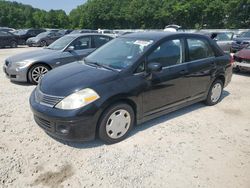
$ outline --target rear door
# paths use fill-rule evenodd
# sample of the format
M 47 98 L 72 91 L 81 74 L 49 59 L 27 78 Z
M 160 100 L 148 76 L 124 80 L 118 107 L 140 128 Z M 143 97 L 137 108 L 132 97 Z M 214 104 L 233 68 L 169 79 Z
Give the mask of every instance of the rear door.
M 187 64 L 189 73 L 188 75 L 188 79 L 190 83 L 189 94 L 192 98 L 198 98 L 204 95 L 204 94 L 207 90 L 208 86 L 209 86 L 212 74 L 216 71 L 215 53 L 207 40 L 202 38 L 194 38 L 190 37 L 192 38 L 187 38 L 186 42 L 187 56 Z
M 98 36 L 92 36 L 92 45 L 93 49 L 99 48 L 100 47 L 108 42 L 113 39 L 113 38 L 106 36 L 100 36 L 96 35 Z
M 7 43 L 6 32 L 2 31 L 0 31 L 0 47 L 2 47 L 6 46 Z
M 92 52 L 95 49 L 92 46 L 91 36 L 83 36 L 85 37 L 81 37 L 76 40 L 72 43 L 72 46 L 74 46 L 74 52 L 73 50 L 72 54 L 77 60 L 81 60 Z

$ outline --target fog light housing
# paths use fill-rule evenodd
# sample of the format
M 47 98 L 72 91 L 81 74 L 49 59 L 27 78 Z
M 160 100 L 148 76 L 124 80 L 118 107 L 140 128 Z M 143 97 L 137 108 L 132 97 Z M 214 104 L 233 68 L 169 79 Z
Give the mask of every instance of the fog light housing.
M 69 134 L 70 128 L 69 126 L 65 125 L 58 125 L 57 127 L 57 131 L 62 134 Z

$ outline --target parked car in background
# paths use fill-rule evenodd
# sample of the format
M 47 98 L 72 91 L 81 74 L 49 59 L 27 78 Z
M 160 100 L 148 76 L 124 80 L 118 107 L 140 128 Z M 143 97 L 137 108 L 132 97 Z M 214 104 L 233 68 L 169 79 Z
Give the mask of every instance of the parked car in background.
M 36 123 L 50 135 L 60 139 L 72 141 L 84 141 L 93 139 L 97 136 L 107 143 L 112 144 L 120 141 L 126 138 L 136 123 L 140 124 L 154 118 L 200 101 L 204 101 L 208 105 L 215 105 L 220 101 L 224 87 L 228 85 L 231 80 L 232 74 L 232 62 L 229 54 L 225 54 L 212 40 L 207 37 L 200 35 L 187 33 L 169 32 L 142 32 L 125 35 L 115 39 L 93 52 L 82 61 L 59 67 L 45 75 L 38 86 L 32 93 L 30 99 L 30 103 Z
M 62 34 L 63 36 L 69 34 L 74 30 L 71 29 L 61 29 L 63 30 L 59 30 L 58 33 Z
M 16 48 L 18 45 L 18 37 L 11 33 L 7 31 L 1 31 L 0 29 L 0 47 L 9 47 Z
M 198 32 L 201 34 L 205 35 L 214 40 L 215 40 L 219 47 L 225 52 L 230 52 L 232 46 L 234 35 L 234 33 L 232 32 Z
M 98 31 L 96 32 L 103 34 L 108 35 L 115 38 L 115 37 L 119 36 L 112 30 L 102 29 L 98 29 Z
M 81 60 L 92 52 L 97 48 L 101 46 L 111 40 L 113 39 L 108 36 L 97 34 L 69 34 L 59 39 L 46 48 L 34 51 L 24 53 L 20 54 L 10 57 L 5 60 L 4 69 L 5 73 L 12 81 L 25 82 L 29 82 L 35 84 L 39 82 L 40 78 L 50 70 L 59 66 L 67 64 L 76 61 Z
M 46 31 L 47 32 L 57 32 L 61 30 L 59 29 L 54 29 L 49 28 L 45 29 Z
M 175 32 L 179 31 L 182 27 L 178 25 L 173 24 L 171 25 L 167 25 L 164 29 L 164 31 Z
M 0 27 L 0 31 L 4 31 L 13 32 L 15 31 L 15 29 L 7 27 Z
M 95 30 L 86 29 L 82 29 L 80 30 L 75 30 L 71 32 L 71 34 L 75 34 L 84 33 L 99 33 Z
M 241 50 L 234 54 L 234 58 L 235 62 L 234 64 L 234 68 L 236 72 L 243 71 L 243 70 L 250 71 L 250 46 L 247 47 Z
M 232 43 L 232 45 L 231 52 L 234 53 L 250 45 L 250 31 L 245 31 L 247 32 L 242 32 L 237 38 L 236 37 Z
M 58 32 L 52 32 L 48 31 L 50 32 L 45 32 L 41 33 L 35 37 L 29 38 L 26 42 L 27 45 L 31 47 L 31 46 L 44 47 L 49 45 L 55 41 L 63 36 L 63 35 Z
M 43 32 L 45 32 L 45 30 L 43 29 L 20 29 L 22 30 L 17 30 L 12 34 L 16 34 L 14 35 L 18 36 L 18 44 L 21 45 L 25 45 L 27 40 L 28 39 L 32 37 L 34 37 Z

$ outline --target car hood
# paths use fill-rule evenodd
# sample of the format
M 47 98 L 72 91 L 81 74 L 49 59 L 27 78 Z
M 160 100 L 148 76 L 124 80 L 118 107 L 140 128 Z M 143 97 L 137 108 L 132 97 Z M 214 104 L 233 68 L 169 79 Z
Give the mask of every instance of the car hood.
M 68 64 L 55 69 L 49 72 L 45 75 L 41 81 L 40 85 L 40 89 L 43 93 L 56 96 L 67 96 L 81 89 L 86 88 L 95 88 L 97 85 L 102 84 L 111 80 L 113 80 L 118 76 L 119 72 L 116 72 L 109 70 L 101 68 L 94 67 L 84 64 L 80 62 L 73 62 L 75 63 Z
M 234 55 L 238 57 L 239 57 L 243 59 L 249 59 L 250 61 L 250 49 L 243 49 L 241 50 Z
M 245 41 L 249 42 L 250 40 L 250 38 L 237 38 L 233 40 L 236 42 L 240 42 Z
M 54 54 L 59 52 L 57 50 L 43 49 L 39 49 L 41 50 L 37 50 L 23 53 L 7 58 L 8 61 L 12 63 L 23 61 L 31 60 L 31 61 L 35 60 L 34 61 L 39 59 L 40 58 L 47 56 L 56 55 Z

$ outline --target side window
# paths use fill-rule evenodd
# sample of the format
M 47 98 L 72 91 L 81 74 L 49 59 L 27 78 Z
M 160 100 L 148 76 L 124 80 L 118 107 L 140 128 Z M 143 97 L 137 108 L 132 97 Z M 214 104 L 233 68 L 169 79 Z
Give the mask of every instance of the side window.
M 93 47 L 95 48 L 99 48 L 100 47 L 111 40 L 110 38 L 102 36 L 94 36 L 93 39 L 93 44 L 94 42 Z
M 182 61 L 182 44 L 180 40 L 178 39 L 174 40 L 170 40 L 163 43 L 155 50 L 148 56 L 148 63 L 154 62 L 159 63 L 161 63 L 163 67 L 171 66 L 173 65 L 180 64 Z
M 216 37 L 214 39 L 218 40 L 219 41 L 225 41 L 230 40 L 230 38 L 227 34 L 223 33 L 218 33 Z
M 189 61 L 193 61 L 206 58 L 213 57 L 215 56 L 213 51 L 211 47 L 210 46 L 207 41 L 200 39 L 187 39 L 189 54 Z
M 135 71 L 135 73 L 140 73 L 145 71 L 145 62 L 141 63 L 140 64 Z
M 90 37 L 81 37 L 83 38 L 79 38 L 73 42 L 73 47 L 74 45 L 75 50 L 81 50 L 90 48 L 90 41 L 91 41 Z

